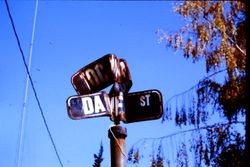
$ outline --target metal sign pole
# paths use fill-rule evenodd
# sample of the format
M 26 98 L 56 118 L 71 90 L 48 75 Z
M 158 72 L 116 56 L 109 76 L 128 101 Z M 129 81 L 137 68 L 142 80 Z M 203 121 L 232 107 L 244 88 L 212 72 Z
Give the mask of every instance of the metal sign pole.
M 109 129 L 108 135 L 110 139 L 110 143 L 111 161 L 111 167 L 126 167 L 126 148 L 125 139 L 127 136 L 127 132 L 126 128 L 119 125 L 115 125 Z
M 155 89 L 151 90 L 129 93 L 132 83 L 130 74 L 127 63 L 124 59 L 119 59 L 113 54 L 108 54 L 77 71 L 71 78 L 72 84 L 79 96 L 71 96 L 66 100 L 68 114 L 70 118 L 74 120 L 98 117 L 105 116 L 109 116 L 115 125 L 109 129 L 108 136 L 110 139 L 111 163 L 111 167 L 127 167 L 126 161 L 127 163 L 125 141 L 127 135 L 127 131 L 125 127 L 120 126 L 120 121 L 127 123 L 158 119 L 163 115 L 162 97 L 161 92 Z M 98 92 L 111 85 L 112 83 L 113 85 L 108 95 L 103 91 L 99 93 Z

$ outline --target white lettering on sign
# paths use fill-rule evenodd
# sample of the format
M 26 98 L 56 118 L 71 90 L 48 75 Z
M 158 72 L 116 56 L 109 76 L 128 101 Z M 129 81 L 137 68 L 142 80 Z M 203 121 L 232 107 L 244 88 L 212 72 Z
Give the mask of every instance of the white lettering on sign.
M 94 96 L 94 97 L 93 101 L 91 97 L 86 97 L 82 98 L 82 106 L 83 104 L 82 108 L 84 112 L 85 115 L 93 114 L 96 113 L 105 112 L 106 110 L 101 100 L 100 96 Z
M 106 110 L 101 100 L 100 96 L 96 96 L 94 97 L 95 109 L 95 113 L 103 112 L 107 111 Z
M 91 85 L 94 85 L 99 83 L 99 81 L 95 72 L 93 69 L 87 69 L 85 72 L 86 77 L 88 81 L 89 81 Z
M 118 96 L 114 96 L 116 97 L 112 97 L 110 98 L 111 108 L 112 113 L 113 112 L 118 111 L 118 107 L 119 103 Z
M 148 95 L 141 96 L 140 99 L 140 104 L 142 107 L 147 106 L 151 105 L 150 104 L 150 101 L 149 100 L 150 94 L 146 94 Z
M 102 74 L 102 72 L 104 69 L 103 65 L 99 64 L 98 63 L 95 67 L 95 70 L 98 76 L 100 81 L 103 82 L 107 81 L 109 79 L 107 75 Z
M 84 79 L 90 82 L 88 83 L 92 86 L 96 87 L 101 84 L 99 83 L 105 82 L 109 79 L 107 75 L 108 74 L 105 74 L 104 70 L 104 66 L 101 64 L 96 64 L 94 68 L 94 69 L 89 68 L 83 71 L 84 72 L 80 74 L 80 78 L 86 78 Z
M 86 98 L 82 98 L 82 102 L 83 106 L 82 107 L 85 115 L 86 113 L 86 115 L 94 113 L 94 107 L 92 101 L 93 100 L 89 97 L 84 97 Z

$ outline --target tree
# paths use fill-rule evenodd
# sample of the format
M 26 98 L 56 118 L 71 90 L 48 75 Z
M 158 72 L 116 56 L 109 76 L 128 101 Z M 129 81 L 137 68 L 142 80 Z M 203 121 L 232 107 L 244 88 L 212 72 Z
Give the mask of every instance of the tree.
M 202 163 L 207 166 L 244 166 L 244 162 L 242 158 L 245 154 L 246 147 L 245 143 L 246 139 L 244 135 L 238 131 L 235 124 L 242 124 L 246 126 L 247 112 L 247 96 L 246 57 L 246 27 L 247 23 L 246 18 L 246 1 L 183 1 L 176 4 L 176 11 L 189 23 L 174 34 L 168 34 L 162 30 L 158 30 L 157 33 L 161 41 L 165 43 L 167 47 L 182 51 L 185 58 L 192 59 L 194 63 L 202 59 L 205 60 L 205 64 L 207 76 L 191 89 L 186 92 L 174 97 L 178 102 L 173 106 L 172 99 L 168 101 L 167 107 L 164 116 L 163 121 L 167 121 L 172 119 L 172 113 L 175 113 L 175 122 L 177 126 L 193 125 L 195 127 L 194 131 L 198 137 L 196 137 L 190 147 L 195 152 L 195 165 L 199 167 Z M 213 117 L 218 112 L 221 119 L 226 120 L 226 124 L 218 123 L 208 126 L 209 118 Z M 184 144 L 177 153 L 177 162 L 179 156 L 187 158 L 185 153 L 186 145 Z M 224 74 L 224 82 L 212 77 L 219 74 Z M 194 89 L 196 92 L 183 101 L 185 93 L 193 91 Z M 176 163 L 180 166 L 187 166 L 187 160 Z M 177 99 L 181 96 L 181 100 Z
M 103 150 L 104 152 L 103 146 L 101 141 L 99 152 L 97 156 L 97 154 L 94 154 L 94 162 L 93 167 L 101 167 L 101 163 L 103 160 L 103 156 L 102 158 L 103 154 Z

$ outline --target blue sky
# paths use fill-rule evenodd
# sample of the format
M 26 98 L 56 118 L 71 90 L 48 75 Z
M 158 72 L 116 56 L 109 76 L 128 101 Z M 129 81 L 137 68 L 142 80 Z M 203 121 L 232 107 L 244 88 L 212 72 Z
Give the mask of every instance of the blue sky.
M 157 89 L 163 93 L 163 106 L 170 97 L 189 88 L 198 82 L 204 75 L 204 64 L 200 63 L 194 64 L 189 60 L 185 60 L 180 53 L 166 48 L 163 44 L 159 44 L 155 33 L 159 27 L 168 31 L 180 28 L 183 23 L 181 19 L 173 13 L 173 1 L 141 1 L 137 2 L 127 1 L 39 1 L 33 49 L 33 56 L 31 66 L 31 73 L 48 125 L 64 166 L 69 167 L 92 166 L 94 160 L 93 154 L 98 152 L 101 141 L 104 147 L 104 158 L 103 167 L 110 167 L 108 128 L 113 124 L 108 117 L 79 120 L 72 120 L 68 117 L 66 107 L 66 99 L 76 93 L 70 81 L 71 76 L 79 69 L 108 53 L 113 53 L 127 61 L 133 81 L 133 85 L 130 92 Z M 16 164 L 21 118 L 23 106 L 26 78 L 26 73 L 8 16 L 4 1 L 0 1 L 0 51 L 1 59 L 0 72 L 2 79 L 0 87 L 1 92 L 0 101 L 1 106 L 0 115 L 0 166 L 14 167 Z M 60 166 L 45 127 L 31 88 L 29 86 L 25 124 L 23 145 L 21 157 L 21 166 L 28 167 Z M 35 1 L 9 1 L 9 5 L 26 59 L 28 61 L 35 5 Z M 138 140 L 145 137 L 160 137 L 180 130 L 171 122 L 162 124 L 160 120 L 125 124 L 121 124 L 128 130 L 128 137 L 126 138 L 127 150 Z M 109 87 L 105 90 L 109 93 Z

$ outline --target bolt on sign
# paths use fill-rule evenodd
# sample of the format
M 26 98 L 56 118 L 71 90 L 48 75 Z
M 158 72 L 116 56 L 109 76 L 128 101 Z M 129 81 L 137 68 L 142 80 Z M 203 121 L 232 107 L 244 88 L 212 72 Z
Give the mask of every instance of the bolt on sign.
M 82 95 L 74 96 L 69 97 L 66 102 L 68 114 L 70 118 L 75 120 L 87 118 L 97 117 L 106 116 L 110 116 L 110 104 L 109 95 L 103 91 L 103 92 L 86 95 Z

